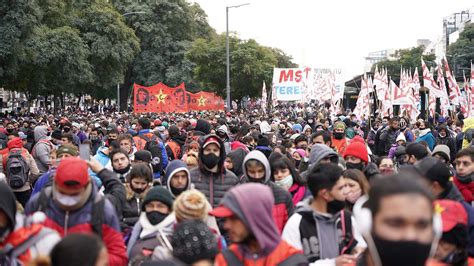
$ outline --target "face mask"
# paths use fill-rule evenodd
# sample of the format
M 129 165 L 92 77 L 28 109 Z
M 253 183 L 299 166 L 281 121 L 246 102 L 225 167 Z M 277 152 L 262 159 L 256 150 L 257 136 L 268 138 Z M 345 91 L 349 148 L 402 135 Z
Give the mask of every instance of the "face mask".
M 67 132 L 66 133 L 70 131 L 70 128 L 66 127 L 65 126 L 63 130 L 65 131 L 63 132 Z
M 347 162 L 346 164 L 346 168 L 349 169 L 357 169 L 361 171 L 363 171 L 364 167 L 364 165 L 361 161 L 361 163 L 351 163 Z
M 344 136 L 344 132 L 333 132 L 333 134 L 334 138 L 339 140 L 343 138 Z
M 375 235 L 373 235 L 373 240 L 379 254 L 382 265 L 387 266 L 412 265 L 410 266 L 424 266 L 430 254 L 431 244 L 424 244 L 414 241 L 394 241 L 386 240 L 382 239 Z
M 394 173 L 394 170 L 392 169 L 382 169 L 384 170 L 380 170 L 380 173 L 384 175 L 390 175 Z
M 6 129 L 9 134 L 11 134 L 14 130 L 15 129 L 9 128 Z
M 169 214 L 164 214 L 157 211 L 153 211 L 151 212 L 147 212 L 146 215 L 147 218 L 152 225 L 156 225 L 158 224 L 165 219 L 168 215 Z
M 81 201 L 81 197 L 82 195 L 78 194 L 80 195 L 71 196 L 63 194 L 58 191 L 55 191 L 55 198 L 57 202 L 66 207 L 72 207 L 76 205 Z
M 440 138 L 445 138 L 446 137 L 446 133 L 444 132 L 440 132 L 439 135 Z
M 474 172 L 465 176 L 462 176 L 458 175 L 457 178 L 460 182 L 464 184 L 468 184 L 472 182 L 473 181 L 474 173 Z
M 95 141 L 99 139 L 99 137 L 97 136 L 89 136 L 89 138 L 91 141 Z
M 218 163 L 220 159 L 221 158 L 213 153 L 209 153 L 211 154 L 203 155 L 201 159 L 205 166 L 210 169 L 214 168 Z
M 134 187 L 130 188 L 133 189 L 131 190 L 137 194 L 141 194 L 146 191 L 147 187 L 141 188 L 132 188 Z
M 311 120 L 310 118 L 308 121 L 308 124 L 312 124 L 313 122 L 312 118 Z
M 363 190 L 359 190 L 358 192 L 353 193 L 349 193 L 349 194 L 346 198 L 347 201 L 353 204 L 360 198 L 362 191 Z
M 128 166 L 122 169 L 119 169 L 113 168 L 114 172 L 115 172 L 122 175 L 126 173 L 130 170 L 131 166 L 131 164 L 128 164 Z
M 284 129 L 279 129 L 279 133 L 282 135 L 284 135 L 286 130 Z
M 277 180 L 275 181 L 276 185 L 277 185 L 287 190 L 293 185 L 293 179 L 291 174 L 281 180 Z
M 327 203 L 327 209 L 328 213 L 333 214 L 335 214 L 341 211 L 345 206 L 345 201 L 342 201 L 334 199 L 333 201 Z
M 181 194 L 183 192 L 187 190 L 187 187 L 181 188 L 179 188 L 171 187 L 171 191 L 173 195 L 177 196 Z
M 298 170 L 301 160 L 295 160 L 295 166 Z
M 260 178 L 255 178 L 248 176 L 248 178 L 249 182 L 254 183 L 258 183 L 263 184 L 265 183 L 265 179 L 264 177 Z

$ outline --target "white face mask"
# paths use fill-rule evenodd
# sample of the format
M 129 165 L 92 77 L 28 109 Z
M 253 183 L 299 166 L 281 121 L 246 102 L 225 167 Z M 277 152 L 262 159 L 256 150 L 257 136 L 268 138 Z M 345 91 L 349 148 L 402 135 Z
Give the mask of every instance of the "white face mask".
M 55 191 L 55 197 L 56 201 L 62 205 L 67 207 L 71 207 L 77 205 L 81 200 L 81 194 L 73 196 L 63 194 L 58 191 Z
M 277 180 L 275 181 L 276 185 L 277 185 L 287 190 L 293 185 L 293 179 L 291 174 L 281 180 Z

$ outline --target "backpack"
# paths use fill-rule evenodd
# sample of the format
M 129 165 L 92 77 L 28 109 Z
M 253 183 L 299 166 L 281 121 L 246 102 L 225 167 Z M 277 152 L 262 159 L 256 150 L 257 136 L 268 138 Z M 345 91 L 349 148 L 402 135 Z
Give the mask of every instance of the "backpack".
M 102 238 L 102 226 L 104 222 L 105 202 L 105 197 L 99 194 L 95 194 L 94 201 L 92 207 L 91 215 L 91 219 L 90 221 L 92 229 L 96 235 L 100 238 Z M 52 198 L 52 187 L 47 187 L 42 190 L 38 200 L 38 205 L 36 208 L 32 207 L 32 213 L 39 211 L 44 212 L 47 208 L 49 199 Z
M 180 145 L 175 142 L 176 141 L 170 140 L 166 142 L 166 147 L 169 147 L 173 156 L 173 159 L 177 159 L 177 160 L 181 159 L 182 156 L 181 149 Z M 172 156 L 167 155 L 170 157 Z
M 140 138 L 142 142 L 145 142 L 145 145 L 137 145 L 137 149 L 141 148 L 150 152 L 152 156 L 152 159 L 151 164 L 153 169 L 153 173 L 158 173 L 163 174 L 162 155 L 162 149 L 160 145 L 159 146 L 159 141 L 157 136 L 153 135 L 149 137 L 145 135 L 139 135 L 139 140 Z
M 304 256 L 303 254 L 293 254 L 278 264 L 276 265 L 279 266 L 285 266 L 304 265 L 308 265 L 308 261 L 307 260 Z M 244 266 L 243 262 L 239 260 L 239 259 L 232 250 L 228 249 L 225 250 L 221 252 L 225 260 L 229 266 Z
M 22 149 L 18 149 L 9 152 L 6 162 L 5 167 L 6 176 L 8 181 L 9 186 L 13 189 L 19 189 L 23 187 L 28 181 L 29 167 L 25 159 L 22 154 Z

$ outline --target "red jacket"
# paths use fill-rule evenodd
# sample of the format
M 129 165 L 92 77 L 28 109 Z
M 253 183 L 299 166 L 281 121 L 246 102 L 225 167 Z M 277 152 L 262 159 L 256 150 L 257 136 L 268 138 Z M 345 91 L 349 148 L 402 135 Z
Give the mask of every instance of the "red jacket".
M 467 183 L 463 183 L 458 180 L 457 177 L 453 177 L 453 182 L 459 190 L 463 196 L 466 202 L 471 203 L 473 200 L 474 202 L 474 182 Z
M 272 211 L 272 215 L 280 235 L 283 231 L 283 229 L 287 222 L 289 218 L 293 213 L 294 207 L 291 195 L 289 192 L 278 186 L 273 182 L 270 181 L 268 184 L 272 190 L 274 196 L 275 202 Z

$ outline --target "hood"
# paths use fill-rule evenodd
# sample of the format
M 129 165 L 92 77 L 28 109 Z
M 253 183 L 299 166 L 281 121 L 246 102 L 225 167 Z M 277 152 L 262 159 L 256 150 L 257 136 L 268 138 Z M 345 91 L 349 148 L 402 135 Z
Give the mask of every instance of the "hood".
M 211 125 L 208 121 L 200 119 L 199 119 L 196 124 L 195 130 L 198 131 L 203 132 L 205 135 L 210 134 L 211 130 Z
M 405 136 L 403 132 L 399 133 L 399 134 L 396 139 L 396 143 L 397 142 L 401 140 L 404 140 L 402 141 L 406 142 L 406 140 Z
M 23 146 L 22 140 L 18 137 L 16 137 L 14 138 L 9 141 L 8 141 L 7 145 L 8 149 L 18 148 L 22 148 Z
M 177 197 L 173 193 L 170 186 L 171 178 L 174 174 L 181 171 L 185 171 L 187 173 L 188 179 L 186 190 L 189 190 L 191 187 L 191 178 L 190 173 L 185 162 L 184 162 L 180 160 L 172 160 L 168 165 L 166 169 L 165 178 L 166 176 L 167 183 L 166 185 L 168 190 L 172 195 L 173 197 Z
M 9 227 L 12 232 L 15 227 L 16 223 L 15 218 L 17 210 L 16 200 L 15 196 L 9 186 L 4 182 L 0 182 L 0 210 L 2 210 L 5 214 L 10 223 L 10 227 Z
M 199 154 L 199 169 L 203 172 L 208 172 L 205 168 L 204 164 L 202 163 L 201 158 L 203 157 L 203 153 L 204 149 L 202 148 L 204 144 L 207 140 L 208 138 L 213 137 L 217 138 L 220 145 L 220 159 L 218 163 L 218 166 L 219 172 L 223 172 L 225 170 L 223 165 L 226 157 L 226 154 L 224 144 L 221 138 L 214 134 L 210 134 L 201 138 L 199 143 L 201 148 L 200 147 Z
M 228 136 L 228 129 L 226 125 L 222 125 L 218 127 L 217 131 L 220 131 L 224 133 Z
M 264 122 L 261 122 L 260 126 L 260 130 L 262 134 L 265 134 L 271 131 L 272 129 L 268 122 L 266 121 L 262 121 Z
M 246 178 L 248 179 L 247 172 L 245 164 L 250 160 L 256 160 L 263 164 L 265 168 L 265 183 L 269 182 L 271 174 L 271 170 L 268 159 L 267 158 L 263 153 L 257 150 L 254 150 L 249 153 L 245 156 L 244 161 L 242 165 L 243 172 Z
M 247 153 L 244 149 L 240 148 L 237 149 L 232 151 L 226 156 L 229 157 L 230 157 L 233 163 L 233 167 L 232 171 L 237 177 L 241 177 L 243 174 L 243 162 L 245 157 Z
M 309 165 L 315 165 L 319 163 L 322 159 L 330 155 L 333 155 L 338 156 L 338 154 L 333 150 L 324 144 L 314 144 L 311 149 L 309 160 Z
M 239 217 L 246 226 L 254 235 L 262 250 L 263 255 L 268 255 L 276 248 L 281 240 L 274 220 L 272 215 L 272 211 L 274 204 L 274 198 L 271 189 L 267 186 L 261 184 L 247 183 L 235 187 L 229 190 L 225 195 L 220 204 L 228 208 L 238 217 Z
M 311 129 L 312 132 L 312 129 L 310 125 L 308 124 L 306 124 L 303 129 L 302 133 L 306 132 L 307 129 Z M 322 125 L 321 123 L 320 125 Z
M 34 130 L 34 137 L 36 142 L 37 142 L 44 139 L 48 139 L 48 128 L 45 126 L 36 126 Z
M 421 137 L 428 134 L 428 132 L 429 134 L 431 130 L 428 128 L 424 129 L 419 131 L 419 136 Z

